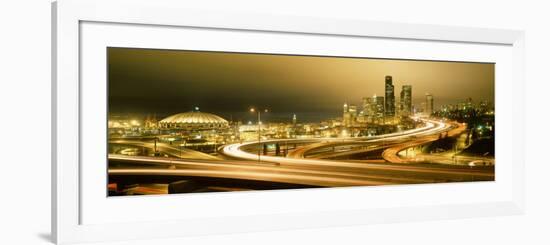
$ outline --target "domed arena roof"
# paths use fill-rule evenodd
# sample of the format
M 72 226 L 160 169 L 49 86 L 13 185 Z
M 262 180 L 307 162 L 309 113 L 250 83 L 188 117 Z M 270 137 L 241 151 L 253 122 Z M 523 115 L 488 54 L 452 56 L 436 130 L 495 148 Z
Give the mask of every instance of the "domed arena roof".
M 190 111 L 169 116 L 160 121 L 160 125 L 168 128 L 191 127 L 213 128 L 226 126 L 228 125 L 228 121 L 219 116 L 209 113 L 202 112 L 198 111 Z

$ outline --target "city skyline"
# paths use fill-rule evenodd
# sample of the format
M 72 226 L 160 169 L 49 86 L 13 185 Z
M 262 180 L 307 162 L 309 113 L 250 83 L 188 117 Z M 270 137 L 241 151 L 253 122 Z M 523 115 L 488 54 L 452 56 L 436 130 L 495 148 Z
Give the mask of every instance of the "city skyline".
M 492 102 L 494 98 L 494 64 L 428 61 L 397 60 L 309 56 L 257 54 L 164 50 L 116 48 L 109 48 L 109 111 L 115 113 L 151 113 L 168 114 L 189 110 L 196 106 L 229 117 L 242 117 L 249 106 L 269 107 L 275 115 L 310 114 L 324 114 L 334 116 L 339 114 L 342 103 L 361 105 L 363 97 L 378 95 L 385 96 L 384 76 L 392 75 L 394 90 L 394 103 L 399 103 L 400 92 L 403 85 L 413 85 L 412 104 L 418 107 L 425 100 L 424 93 L 434 94 L 434 110 L 445 104 L 463 102 L 469 97 L 476 101 L 487 100 Z M 450 85 L 446 82 L 430 83 L 426 81 L 456 81 L 457 86 Z M 328 76 L 322 76 L 324 70 L 332 70 Z M 413 70 L 415 75 L 403 75 Z M 285 101 L 278 99 L 284 94 Z M 212 69 L 216 69 L 216 74 L 212 74 Z
M 483 181 L 494 181 L 494 64 L 331 57 L 162 50 L 108 48 L 109 109 L 108 120 L 108 196 L 310 188 Z M 124 116 L 133 112 L 142 116 Z

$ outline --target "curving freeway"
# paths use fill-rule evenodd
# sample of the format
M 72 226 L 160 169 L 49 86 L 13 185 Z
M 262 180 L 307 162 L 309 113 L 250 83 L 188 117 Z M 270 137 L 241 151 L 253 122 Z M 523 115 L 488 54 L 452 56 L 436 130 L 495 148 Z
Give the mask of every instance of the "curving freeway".
M 391 147 L 387 149 L 382 153 L 382 157 L 387 161 L 393 163 L 410 163 L 412 160 L 405 158 L 401 158 L 398 154 L 402 151 L 412 147 L 424 145 L 431 142 L 435 141 L 439 139 L 440 133 L 446 132 L 448 137 L 452 137 L 457 136 L 462 133 L 466 130 L 466 125 L 462 124 L 455 123 L 445 124 L 444 129 L 446 130 L 439 132 L 435 132 L 438 134 L 429 134 L 411 141 L 408 141 Z
M 348 145 L 367 145 L 380 142 L 384 145 L 405 140 L 409 140 L 412 138 L 421 136 L 438 134 L 450 129 L 450 126 L 442 122 L 433 120 L 425 120 L 426 125 L 423 127 L 396 133 L 367 137 L 339 138 L 325 138 L 309 139 L 310 143 L 313 139 L 315 142 L 299 148 L 288 154 L 287 158 L 268 156 L 261 156 L 260 159 L 264 161 L 282 163 L 294 162 L 299 161 L 300 163 L 315 162 L 315 160 L 305 159 L 306 153 L 316 149 L 330 147 Z M 236 159 L 253 160 L 258 160 L 258 154 L 248 152 L 242 149 L 260 144 L 265 144 L 280 143 L 285 144 L 289 143 L 303 142 L 303 139 L 284 139 L 282 140 L 269 140 L 258 142 L 248 142 L 231 144 L 223 147 L 221 153 Z
M 220 160 L 220 158 L 213 156 L 209 154 L 187 148 L 181 147 L 176 147 L 172 145 L 160 142 L 157 142 L 156 145 L 157 150 L 163 152 L 172 157 L 181 158 L 195 159 L 214 160 Z M 139 139 L 112 139 L 114 140 L 109 140 L 109 144 L 120 145 L 128 145 L 132 146 L 143 147 L 151 149 L 154 149 L 156 143 L 146 142 Z
M 303 144 L 285 157 L 262 155 L 259 162 L 257 153 L 251 153 L 246 149 L 256 149 L 258 142 L 235 143 L 224 146 L 219 150 L 222 155 L 234 159 L 221 161 L 216 157 L 197 160 L 175 158 L 143 157 L 115 155 L 109 155 L 109 182 L 129 183 L 135 181 L 142 183 L 171 183 L 182 179 L 198 181 L 210 185 L 232 188 L 263 186 L 264 189 L 274 189 L 311 187 L 363 186 L 382 185 L 471 181 L 494 181 L 494 167 L 471 168 L 464 166 L 457 166 L 433 164 L 397 164 L 405 161 L 397 155 L 400 151 L 412 146 L 429 142 L 438 138 L 440 134 L 445 132 L 450 136 L 461 133 L 463 129 L 460 125 L 432 120 L 425 120 L 425 126 L 412 130 L 373 137 L 351 138 L 294 139 L 261 141 L 261 143 L 276 143 Z M 375 150 L 384 150 L 382 155 L 386 162 L 344 160 L 340 161 L 321 159 L 336 154 L 353 154 L 358 151 Z M 357 147 L 347 152 L 308 154 L 324 147 L 349 146 Z M 169 150 L 179 150 L 175 154 L 180 150 L 167 145 L 161 145 Z M 196 154 L 189 149 L 189 154 Z M 120 141 L 116 143 L 130 143 Z
M 414 166 L 403 166 L 380 164 L 372 164 L 355 162 L 311 161 L 306 164 L 298 162 L 273 165 L 248 161 L 191 161 L 184 159 L 168 159 L 149 157 L 133 157 L 110 155 L 108 161 L 122 165 L 120 167 L 109 167 L 109 177 L 111 181 L 123 178 L 138 179 L 142 182 L 147 181 L 170 183 L 179 179 L 207 178 L 214 179 L 225 179 L 233 181 L 243 180 L 265 182 L 293 184 L 314 187 L 361 186 L 443 182 L 454 181 L 464 181 L 473 179 L 480 180 L 492 180 L 493 176 L 490 172 L 476 169 Z M 126 161 L 128 165 L 120 164 Z

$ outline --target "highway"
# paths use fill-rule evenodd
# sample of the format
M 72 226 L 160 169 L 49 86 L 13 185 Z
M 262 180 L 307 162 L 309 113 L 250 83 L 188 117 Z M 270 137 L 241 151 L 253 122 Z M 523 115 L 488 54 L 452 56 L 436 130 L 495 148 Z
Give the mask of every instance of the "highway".
M 287 158 L 285 158 L 270 156 L 261 156 L 260 159 L 264 161 L 282 163 L 289 162 L 295 162 L 298 160 L 302 163 L 316 160 L 304 159 L 305 154 L 310 151 L 320 148 L 342 145 L 352 145 L 382 142 L 382 144 L 388 144 L 394 141 L 398 141 L 420 136 L 438 134 L 446 130 L 448 130 L 449 126 L 441 122 L 433 120 L 425 120 L 425 126 L 423 127 L 401 132 L 368 137 L 333 138 L 325 138 L 309 139 L 314 140 L 318 142 L 307 145 L 289 153 Z M 256 140 L 255 142 L 236 143 L 225 146 L 222 150 L 222 154 L 238 159 L 251 160 L 257 160 L 259 156 L 255 153 L 250 153 L 242 149 L 259 144 Z M 282 140 L 268 140 L 259 142 L 262 144 L 271 144 L 276 143 L 285 144 L 302 141 L 302 139 L 284 139 Z M 292 158 L 291 160 L 287 159 Z
M 370 164 L 353 162 L 316 161 L 306 165 L 298 163 L 279 165 L 260 163 L 252 161 L 190 161 L 185 159 L 144 157 L 134 157 L 110 155 L 109 159 L 110 163 L 117 163 L 121 166 L 109 168 L 109 178 L 125 176 L 132 178 L 143 176 L 152 181 L 164 180 L 168 183 L 175 180 L 193 177 L 202 177 L 237 180 L 239 179 L 304 185 L 318 187 L 357 186 L 426 183 L 457 181 L 465 181 L 474 178 L 478 180 L 492 180 L 492 173 L 481 170 L 465 168 L 448 168 L 413 166 L 402 166 L 379 164 Z M 129 164 L 120 164 L 125 162 Z
M 459 164 L 463 165 L 474 164 L 474 166 L 494 166 L 495 161 L 494 157 L 474 156 L 451 155 L 447 154 L 418 154 L 411 160 L 414 162 L 425 162 L 429 163 L 450 164 Z
M 446 132 L 450 136 L 454 136 L 465 130 L 459 125 L 426 119 L 424 127 L 402 132 L 372 137 L 340 138 L 267 140 L 260 143 L 307 144 L 298 147 L 286 157 L 260 155 L 260 162 L 254 150 L 259 142 L 250 142 L 231 144 L 222 147 L 218 150 L 224 157 L 234 159 L 220 161 L 221 158 L 183 148 L 184 155 L 188 158 L 193 158 L 197 160 L 179 158 L 179 149 L 166 144 L 157 143 L 156 147 L 174 157 L 146 157 L 115 155 L 109 154 L 109 176 L 110 182 L 130 183 L 139 179 L 139 183 L 170 183 L 180 180 L 194 180 L 214 185 L 218 188 L 238 188 L 251 189 L 255 186 L 261 186 L 265 189 L 353 186 L 363 186 L 428 183 L 471 181 L 494 181 L 494 167 L 475 167 L 424 163 L 417 164 L 408 159 L 401 159 L 397 154 L 404 149 L 438 139 L 440 133 Z M 384 150 L 382 156 L 388 162 L 356 160 L 330 160 L 317 158 L 345 154 L 354 154 L 358 151 L 376 150 Z M 338 152 L 317 154 L 314 158 L 308 158 L 308 153 L 324 147 L 349 146 L 357 147 L 345 152 Z M 139 145 L 151 148 L 153 143 L 119 140 L 112 143 Z
M 401 151 L 417 146 L 419 146 L 438 140 L 441 132 L 437 132 L 437 134 L 426 135 L 418 138 L 414 140 L 405 142 L 391 147 L 387 149 L 382 153 L 382 157 L 387 161 L 393 163 L 410 163 L 411 159 L 407 158 L 403 158 L 398 155 Z M 447 133 L 447 137 L 452 137 L 457 136 L 462 133 L 466 130 L 466 126 L 462 124 L 452 123 L 454 124 L 449 124 L 445 125 L 445 132 Z
M 219 160 L 220 158 L 213 156 L 209 154 L 183 147 L 179 147 L 161 142 L 156 142 L 157 150 L 166 154 L 172 157 L 191 159 Z M 154 142 L 145 142 L 141 140 L 137 139 L 116 139 L 114 140 L 109 140 L 109 144 L 115 144 L 135 146 L 139 147 L 143 147 L 151 149 L 154 149 Z

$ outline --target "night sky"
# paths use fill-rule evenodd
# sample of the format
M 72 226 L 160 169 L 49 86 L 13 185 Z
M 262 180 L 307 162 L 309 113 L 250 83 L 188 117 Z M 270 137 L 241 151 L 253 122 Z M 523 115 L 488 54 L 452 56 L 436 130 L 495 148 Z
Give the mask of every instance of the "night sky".
M 431 93 L 434 97 L 435 109 L 443 104 L 460 102 L 470 97 L 476 102 L 483 100 L 494 101 L 494 64 L 354 58 L 282 55 L 140 49 L 118 48 L 108 48 L 108 64 L 109 110 L 111 114 L 144 114 L 155 113 L 161 117 L 176 113 L 189 111 L 197 105 L 204 112 L 215 113 L 228 119 L 243 120 L 250 120 L 251 116 L 247 111 L 251 107 L 268 108 L 273 119 L 290 118 L 294 112 L 304 121 L 314 121 L 328 117 L 341 115 L 341 106 L 346 102 L 360 106 L 361 97 L 377 95 L 384 96 L 384 77 L 390 74 L 393 78 L 397 102 L 402 85 L 412 85 L 413 103 L 418 105 L 425 100 L 425 93 Z

